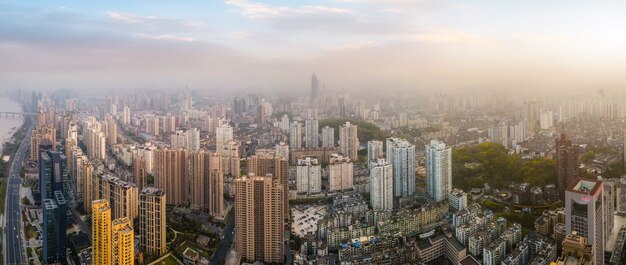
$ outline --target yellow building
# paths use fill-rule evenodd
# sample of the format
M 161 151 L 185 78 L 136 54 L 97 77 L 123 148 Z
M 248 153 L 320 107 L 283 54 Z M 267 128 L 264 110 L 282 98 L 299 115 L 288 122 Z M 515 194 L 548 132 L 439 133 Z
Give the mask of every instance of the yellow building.
M 112 260 L 114 265 L 134 265 L 134 231 L 128 218 L 124 217 L 124 218 L 115 219 L 112 223 Z
M 112 263 L 111 254 L 111 210 L 108 201 L 104 200 L 97 200 L 92 202 L 92 265 L 109 265 Z

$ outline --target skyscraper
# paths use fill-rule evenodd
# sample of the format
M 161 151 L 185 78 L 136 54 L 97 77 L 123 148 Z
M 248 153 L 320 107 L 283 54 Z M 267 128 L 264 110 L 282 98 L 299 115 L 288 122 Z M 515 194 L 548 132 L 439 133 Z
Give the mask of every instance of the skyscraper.
M 285 212 L 284 213 L 285 218 L 290 218 L 288 193 L 289 189 L 288 183 L 289 179 L 289 169 L 288 158 L 278 156 L 264 155 L 256 155 L 248 158 L 247 169 L 247 173 L 253 173 L 257 176 L 264 176 L 271 174 L 274 179 L 278 179 L 283 186 L 284 190 L 283 194 L 284 196 L 283 200 L 284 208 Z
M 576 179 L 570 184 L 565 192 L 565 220 L 566 234 L 571 234 L 575 231 L 579 235 L 587 238 L 589 243 L 594 246 L 594 264 L 604 264 L 604 250 L 606 245 L 605 224 L 605 215 L 604 213 L 605 205 L 603 201 L 603 185 L 602 181 L 596 180 L 590 180 Z
M 358 156 L 359 142 L 357 131 L 357 125 L 351 124 L 350 122 L 346 122 L 345 124 L 340 126 L 339 133 L 339 141 L 340 149 L 341 153 L 347 156 L 354 161 L 358 160 Z
M 124 106 L 123 110 L 122 121 L 123 125 L 127 126 L 130 125 L 131 120 L 131 116 L 130 109 L 128 106 Z
M 45 264 L 57 264 L 55 263 L 67 264 L 66 253 L 66 234 L 67 224 L 66 220 L 67 204 L 61 190 L 54 191 L 54 198 L 44 199 L 42 203 L 43 213 L 43 244 L 42 248 L 44 261 Z
M 111 251 L 111 247 L 112 243 L 111 238 L 111 210 L 107 200 L 97 200 L 92 202 L 92 265 L 108 265 L 112 264 Z
M 345 156 L 338 154 L 332 154 L 330 157 L 330 162 L 328 167 L 329 175 L 329 191 L 342 191 L 349 190 L 353 188 L 353 164 L 349 158 Z
M 46 151 L 39 154 L 39 170 L 41 199 L 42 203 L 46 199 L 55 199 L 54 195 L 55 191 L 63 191 L 63 182 L 67 179 L 66 162 L 66 157 L 62 152 L 56 151 Z
M 297 171 L 296 184 L 298 193 L 305 194 L 313 194 L 321 192 L 321 166 L 316 158 L 310 157 L 305 157 L 298 159 L 297 166 Z
M 291 122 L 290 131 L 290 146 L 297 149 L 302 147 L 302 129 L 300 123 L 296 121 Z
M 170 147 L 174 149 L 183 148 L 189 151 L 195 151 L 199 150 L 200 146 L 200 142 L 199 131 L 197 128 L 193 128 L 186 131 L 178 130 L 170 136 Z
M 125 217 L 134 220 L 138 215 L 138 187 L 133 183 L 124 181 L 112 174 L 108 174 L 104 175 L 97 175 L 93 177 L 93 183 L 92 200 L 97 200 L 101 199 L 109 201 L 109 206 L 111 210 L 111 218 L 116 219 Z
M 322 128 L 322 147 L 325 148 L 333 148 L 335 145 L 335 139 L 334 132 L 334 128 L 327 126 L 326 126 Z
M 319 146 L 319 124 L 317 119 L 309 119 L 305 120 L 305 143 L 307 148 L 318 148 Z
M 446 147 L 445 143 L 436 140 L 432 140 L 429 145 L 426 146 L 426 156 L 427 194 L 437 201 L 442 201 L 447 199 L 451 190 L 452 182 L 452 173 L 451 164 L 452 154 L 451 149 Z
M 112 145 L 117 144 L 117 124 L 115 120 L 112 115 L 108 114 L 110 115 L 106 115 L 103 123 L 104 127 L 104 132 L 106 136 L 106 142 L 108 146 Z
M 121 218 L 113 220 L 112 225 L 112 247 L 111 251 L 113 264 L 120 265 L 134 265 L 134 231 L 131 225 L 131 221 L 127 218 Z
M 415 146 L 406 140 L 398 138 L 388 138 L 386 141 L 386 149 L 387 161 L 393 166 L 394 180 L 394 195 L 397 197 L 403 197 L 412 195 L 415 190 Z
M 162 190 L 149 187 L 143 189 L 140 195 L 139 202 L 139 231 L 141 247 L 148 255 L 159 257 L 166 253 L 166 195 Z
M 565 190 L 569 185 L 572 182 L 578 177 L 578 169 L 579 165 L 578 160 L 578 147 L 572 144 L 571 140 L 568 139 L 565 134 L 561 134 L 560 138 L 555 139 L 555 154 L 556 166 L 557 188 L 559 190 L 561 199 L 564 198 Z
M 235 179 L 235 189 L 237 195 L 235 201 L 235 250 L 242 255 L 243 259 L 247 261 L 261 261 L 267 263 L 283 263 L 284 259 L 284 204 L 283 200 L 284 192 L 283 187 L 280 181 L 269 176 L 261 177 L 249 172 L 249 175 Z
M 42 127 L 38 127 L 33 130 L 31 135 L 30 154 L 30 159 L 37 161 L 39 157 L 40 150 L 39 149 L 42 144 L 46 143 L 50 144 L 53 150 L 55 150 L 56 144 L 56 132 L 55 128 L 51 125 L 45 125 Z
M 318 98 L 319 94 L 319 81 L 316 75 L 317 74 L 313 74 L 311 80 L 311 101 L 314 102 Z
M 393 170 L 392 165 L 386 162 L 384 158 L 379 158 L 372 164 L 372 168 L 370 174 L 370 203 L 374 211 L 391 211 L 393 208 Z

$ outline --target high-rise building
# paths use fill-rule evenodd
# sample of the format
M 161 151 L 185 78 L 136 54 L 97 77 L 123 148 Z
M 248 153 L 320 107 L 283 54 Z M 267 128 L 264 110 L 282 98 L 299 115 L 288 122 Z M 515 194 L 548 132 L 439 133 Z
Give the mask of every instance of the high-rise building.
M 224 175 L 222 171 L 218 169 L 210 169 L 208 177 L 207 186 L 208 186 L 207 191 L 208 202 L 206 203 L 208 206 L 208 212 L 211 216 L 216 217 L 223 217 L 225 213 L 224 212 Z
M 159 257 L 166 253 L 167 248 L 166 241 L 166 195 L 163 190 L 150 187 L 143 189 L 140 195 L 139 204 L 139 225 L 140 245 L 146 254 L 157 257 Z
M 554 113 L 551 111 L 544 111 L 546 112 L 542 112 L 540 116 L 540 129 L 543 130 L 549 130 L 553 128 L 554 126 Z
M 349 190 L 353 188 L 353 164 L 349 158 L 345 156 L 338 154 L 332 154 L 330 157 L 330 162 L 328 167 L 329 175 L 329 191 L 344 191 Z
M 309 119 L 305 120 L 305 143 L 307 148 L 318 148 L 319 146 L 319 123 L 317 119 Z
M 278 180 L 270 176 L 255 176 L 253 172 L 248 175 L 235 179 L 235 189 L 237 195 L 235 201 L 235 250 L 242 255 L 242 258 L 247 261 L 261 261 L 267 263 L 284 263 L 284 191 L 282 183 Z
M 110 115 L 106 115 L 103 123 L 104 131 L 106 138 L 106 142 L 108 146 L 112 145 L 117 144 L 117 124 L 113 116 L 109 114 Z
M 166 116 L 163 117 L 163 132 L 166 133 L 171 133 L 176 131 L 176 117 L 170 113 L 167 113 Z
M 111 249 L 112 244 L 111 235 L 111 210 L 107 200 L 96 200 L 92 202 L 92 264 L 95 265 L 108 265 L 112 264 Z
M 131 221 L 127 218 L 123 218 L 112 220 L 112 235 L 111 237 L 112 241 L 111 250 L 112 260 L 112 264 L 119 265 L 134 265 L 134 232 Z
M 42 202 L 43 214 L 43 244 L 42 248 L 44 261 L 45 264 L 67 264 L 66 253 L 66 235 L 67 223 L 66 218 L 67 208 L 67 204 L 61 190 L 54 191 L 54 197 L 45 199 Z
M 131 116 L 130 109 L 128 106 L 124 106 L 123 110 L 122 119 L 122 123 L 125 127 L 126 126 L 130 125 L 131 120 Z
M 30 151 L 30 160 L 38 161 L 39 157 L 40 147 L 43 144 L 49 144 L 52 148 L 52 150 L 55 150 L 56 144 L 56 132 L 55 128 L 51 125 L 44 125 L 44 126 L 36 128 L 32 130 L 31 138 Z
M 219 153 L 221 157 L 222 167 L 221 169 L 225 175 L 229 175 L 235 177 L 235 178 L 240 176 L 240 167 L 239 146 L 239 142 L 230 140 L 224 143 L 223 150 Z
M 83 161 L 83 171 L 80 178 L 82 179 L 82 194 L 83 210 L 88 213 L 91 213 L 92 208 L 91 206 L 93 195 L 93 191 L 92 187 L 93 183 L 92 179 L 93 177 L 94 167 L 92 163 L 88 161 Z
M 55 199 L 55 191 L 60 191 L 64 192 L 63 187 L 63 182 L 68 179 L 66 167 L 66 157 L 62 152 L 56 151 L 47 151 L 39 153 L 39 171 L 41 200 L 42 202 L 48 199 Z
M 322 147 L 325 148 L 333 148 L 335 145 L 334 128 L 328 126 L 324 126 L 322 129 Z
M 154 152 L 155 160 L 155 188 L 163 189 L 168 196 L 168 204 L 177 205 L 186 202 L 189 193 L 187 180 L 188 174 L 188 152 L 184 149 L 159 149 Z
M 372 165 L 375 164 L 378 159 L 379 158 L 384 156 L 383 142 L 378 140 L 369 140 L 367 144 L 367 158 L 368 170 L 370 170 L 371 172 Z
M 189 156 L 189 164 L 190 208 L 197 210 L 207 211 L 213 216 L 217 216 L 221 217 L 223 214 L 223 176 L 221 156 L 201 150 L 196 152 L 191 152 Z
M 296 121 L 291 122 L 290 131 L 290 146 L 293 148 L 297 149 L 302 148 L 302 129 L 300 123 Z
M 525 101 L 524 104 L 524 110 L 523 115 L 524 119 L 528 121 L 528 131 L 530 135 L 535 135 L 539 131 L 540 127 L 540 114 L 542 110 L 542 106 L 541 102 L 537 101 Z
M 199 150 L 200 146 L 200 142 L 199 131 L 197 128 L 193 128 L 186 131 L 178 130 L 170 136 L 170 147 L 174 149 L 184 148 L 190 151 L 195 151 Z
M 280 143 L 276 145 L 275 150 L 276 155 L 284 158 L 289 159 L 289 145 L 288 145 L 284 142 L 281 141 Z
M 576 179 L 570 184 L 565 192 L 565 222 L 566 234 L 571 234 L 576 231 L 580 236 L 587 238 L 590 244 L 594 246 L 594 264 L 605 264 L 604 259 L 604 252 L 606 244 L 605 225 L 605 213 L 604 215 L 605 204 L 603 200 L 603 193 L 604 187 L 602 181 L 596 180 L 590 180 Z
M 285 212 L 284 213 L 285 218 L 290 218 L 289 205 L 288 193 L 289 189 L 289 169 L 288 158 L 278 156 L 264 155 L 256 155 L 248 158 L 247 167 L 247 173 L 253 173 L 257 176 L 264 176 L 271 174 L 274 179 L 278 179 L 282 185 L 284 189 L 284 196 L 283 200 L 284 208 Z
M 311 80 L 311 102 L 315 102 L 319 95 L 319 81 L 316 75 L 317 74 L 313 74 Z
M 231 127 L 227 124 L 219 125 L 216 129 L 216 150 L 221 156 L 225 150 L 225 145 L 229 142 L 234 140 L 233 135 L 233 128 Z
M 159 121 L 158 117 L 150 116 L 145 119 L 146 128 L 145 129 L 146 133 L 151 134 L 149 135 L 157 136 L 160 134 Z
M 298 193 L 305 194 L 313 194 L 321 192 L 321 166 L 316 158 L 310 157 L 305 157 L 298 159 L 297 166 L 297 171 L 296 184 Z
M 415 146 L 404 139 L 396 138 L 388 138 L 386 141 L 386 153 L 387 161 L 393 166 L 394 180 L 394 195 L 397 197 L 403 197 L 412 195 L 415 191 Z
M 357 125 L 351 124 L 350 122 L 346 122 L 345 124 L 340 126 L 339 131 L 339 140 L 340 152 L 348 157 L 354 161 L 358 160 L 358 156 L 359 142 L 357 131 Z
M 282 132 L 288 132 L 290 128 L 290 124 L 289 117 L 288 118 L 287 114 L 284 114 L 281 119 L 280 122 L 280 128 Z
M 569 185 L 572 182 L 578 177 L 578 169 L 579 165 L 578 160 L 578 147 L 572 144 L 571 140 L 568 139 L 565 134 L 561 134 L 561 136 L 555 140 L 555 152 L 556 168 L 557 186 L 557 190 L 559 190 L 561 199 L 564 198 L 565 190 Z
M 97 175 L 93 177 L 92 192 L 92 196 L 95 196 L 90 200 L 108 200 L 112 218 L 112 219 L 116 219 L 125 217 L 133 220 L 138 217 L 138 187 L 133 183 L 124 181 L 112 174 L 108 174 L 104 175 Z
M 370 203 L 374 211 L 391 211 L 393 208 L 393 170 L 392 165 L 386 162 L 384 158 L 379 158 L 372 164 L 372 168 L 370 174 Z
M 445 143 L 436 140 L 432 140 L 429 145 L 426 146 L 426 155 L 427 193 L 428 195 L 437 201 L 442 201 L 447 199 L 451 190 L 452 182 L 452 173 L 451 164 L 452 154 L 451 149 L 446 147 Z

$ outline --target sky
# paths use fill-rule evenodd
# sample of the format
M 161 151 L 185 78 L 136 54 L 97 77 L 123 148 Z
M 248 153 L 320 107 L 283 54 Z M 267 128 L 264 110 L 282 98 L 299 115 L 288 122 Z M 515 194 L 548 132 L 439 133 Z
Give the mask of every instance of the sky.
M 340 92 L 383 91 L 407 92 L 416 91 L 465 91 L 503 89 L 518 91 L 579 91 L 603 89 L 624 89 L 626 64 L 626 1 L 503 1 L 387 0 L 259 1 L 255 0 L 199 1 L 0 1 L 0 90 L 23 89 L 51 90 L 60 89 L 86 90 L 179 89 L 185 88 L 212 91 L 232 91 L 306 93 L 309 88 L 311 75 L 315 72 L 327 90 Z

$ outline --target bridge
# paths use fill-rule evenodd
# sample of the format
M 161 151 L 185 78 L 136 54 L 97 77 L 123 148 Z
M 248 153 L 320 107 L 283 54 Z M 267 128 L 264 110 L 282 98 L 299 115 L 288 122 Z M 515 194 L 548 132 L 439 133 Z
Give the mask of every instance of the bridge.
M 0 118 L 4 117 L 9 118 L 9 117 L 12 118 L 28 116 L 35 116 L 38 114 L 36 113 L 35 113 L 17 112 L 0 112 Z

